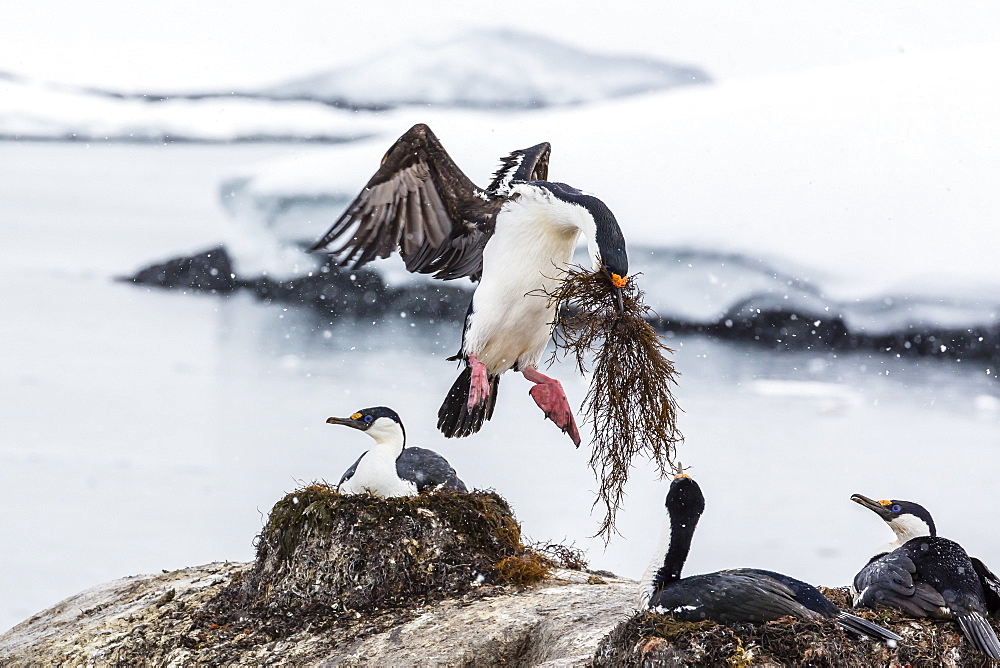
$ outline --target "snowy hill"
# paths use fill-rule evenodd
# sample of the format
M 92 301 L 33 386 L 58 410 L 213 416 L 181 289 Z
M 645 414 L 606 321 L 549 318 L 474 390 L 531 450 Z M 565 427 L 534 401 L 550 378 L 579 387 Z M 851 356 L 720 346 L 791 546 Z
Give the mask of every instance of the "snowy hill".
M 696 68 L 680 67 L 645 58 L 592 54 L 543 38 L 510 31 L 479 31 L 440 45 L 413 44 L 397 47 L 367 62 L 258 90 L 145 95 L 54 84 L 0 72 L 0 139 L 42 139 L 92 141 L 315 141 L 338 142 L 369 136 L 382 126 L 377 114 L 352 112 L 409 104 L 502 109 L 520 109 L 580 103 L 708 82 L 708 76 Z
M 260 91 L 268 97 L 320 100 L 344 105 L 392 107 L 409 104 L 487 108 L 533 108 L 581 103 L 620 97 L 709 81 L 708 75 L 697 68 L 678 66 L 645 58 L 586 52 L 543 37 L 507 30 L 477 30 L 442 43 L 428 44 L 417 42 L 401 46 L 368 61 L 280 84 Z

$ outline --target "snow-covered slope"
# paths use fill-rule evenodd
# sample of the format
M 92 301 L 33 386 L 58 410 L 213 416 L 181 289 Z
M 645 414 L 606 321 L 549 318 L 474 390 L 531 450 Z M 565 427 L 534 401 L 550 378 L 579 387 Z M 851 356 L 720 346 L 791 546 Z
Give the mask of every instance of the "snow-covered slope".
M 353 114 L 353 110 L 408 104 L 519 109 L 587 102 L 709 81 L 701 70 L 637 57 L 600 55 L 575 49 L 544 38 L 511 31 L 477 31 L 439 45 L 410 44 L 394 48 L 374 60 L 270 87 L 264 90 L 147 96 L 137 93 L 122 94 L 41 82 L 0 71 L 0 138 L 105 141 L 217 141 L 306 140 L 341 141 L 370 135 L 380 123 L 374 114 Z
M 400 46 L 368 61 L 280 84 L 260 91 L 265 95 L 281 98 L 314 99 L 360 106 L 419 104 L 489 108 L 532 108 L 580 103 L 619 97 L 708 81 L 708 75 L 697 68 L 674 65 L 647 58 L 591 53 L 539 36 L 508 30 L 476 30 L 442 43 L 412 43 Z
M 104 141 L 162 141 L 166 140 L 223 142 L 230 141 L 289 140 L 345 141 L 369 135 L 379 126 L 365 118 L 359 118 L 347 111 L 312 102 L 286 102 L 240 97 L 215 96 L 198 99 L 144 99 L 140 96 L 126 97 L 45 83 L 14 76 L 0 77 L 0 138 Z
M 315 208 L 289 240 L 303 242 L 322 233 L 349 198 L 361 188 L 396 135 L 417 121 L 428 122 L 472 179 L 484 184 L 501 153 L 545 140 L 553 143 L 551 176 L 599 194 L 616 213 L 631 247 L 632 267 L 649 275 L 643 280 L 652 304 L 664 315 L 719 323 L 744 309 L 789 307 L 814 315 L 835 312 L 864 332 L 905 329 L 910 323 L 941 322 L 960 327 L 995 322 L 1000 301 L 1000 276 L 994 254 L 1000 243 L 1000 194 L 1000 77 L 992 64 L 1000 60 L 1000 47 L 980 47 L 772 78 L 677 90 L 575 108 L 543 110 L 525 116 L 403 108 L 379 116 L 393 132 L 359 144 L 298 156 L 237 175 L 224 192 L 258 201 L 228 204 L 245 212 L 258 207 L 273 212 L 275 198 L 288 203 L 331 197 L 327 212 Z

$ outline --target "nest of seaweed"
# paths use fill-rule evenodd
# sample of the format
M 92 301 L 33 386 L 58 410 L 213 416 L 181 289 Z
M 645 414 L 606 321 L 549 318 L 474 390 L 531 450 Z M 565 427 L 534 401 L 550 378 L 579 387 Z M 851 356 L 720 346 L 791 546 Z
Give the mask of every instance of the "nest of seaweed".
M 333 612 L 415 608 L 445 597 L 459 596 L 483 584 L 526 584 L 544 578 L 552 566 L 551 560 L 523 546 L 519 524 L 504 499 L 494 492 L 459 493 L 444 489 L 411 497 L 383 499 L 367 495 L 341 495 L 325 484 L 314 484 L 287 495 L 274 506 L 264 528 L 256 540 L 257 555 L 254 566 L 230 597 L 230 603 L 241 609 L 288 611 L 322 608 Z
M 623 501 L 624 490 L 635 455 L 644 454 L 655 462 L 663 475 L 675 467 L 676 446 L 684 439 L 677 425 L 679 407 L 672 393 L 678 374 L 667 355 L 674 352 L 665 345 L 647 320 L 652 311 L 643 301 L 643 292 L 637 287 L 634 274 L 622 289 L 623 313 L 618 312 L 610 276 L 604 271 L 593 272 L 574 265 L 569 268 L 556 291 L 546 294 L 551 303 L 562 304 L 559 322 L 553 337 L 557 348 L 553 356 L 572 355 L 581 373 L 586 373 L 588 361 L 592 360 L 593 372 L 589 389 L 582 406 L 585 418 L 592 425 L 593 435 L 590 465 L 599 483 L 597 502 L 603 503 L 606 511 L 599 533 L 607 539 L 614 528 L 616 514 Z
M 905 638 L 896 648 L 891 648 L 884 642 L 861 638 L 846 632 L 833 619 L 799 620 L 788 617 L 763 624 L 720 624 L 710 621 L 688 623 L 666 616 L 641 612 L 618 625 L 599 645 L 592 664 L 595 668 L 616 666 L 721 666 L 798 665 L 838 668 L 866 668 L 872 666 L 911 666 L 915 668 L 935 668 L 941 666 L 989 666 L 991 662 L 963 639 L 957 624 L 949 621 L 911 618 L 889 607 L 876 610 L 851 609 L 852 613 L 889 628 Z M 850 609 L 847 588 L 833 589 L 820 588 L 824 595 L 843 609 Z

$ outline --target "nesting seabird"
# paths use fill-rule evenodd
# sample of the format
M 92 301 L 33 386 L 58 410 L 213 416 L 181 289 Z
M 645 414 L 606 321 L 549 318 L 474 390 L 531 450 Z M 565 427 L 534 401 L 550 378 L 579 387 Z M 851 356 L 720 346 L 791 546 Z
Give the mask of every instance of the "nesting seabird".
M 681 572 L 687 557 L 695 530 L 705 505 L 705 500 L 699 485 L 689 476 L 682 474 L 674 478 L 666 498 L 669 526 L 664 532 L 663 541 L 668 546 L 655 555 L 645 576 L 640 594 L 642 606 L 660 614 L 668 614 L 687 622 L 710 620 L 722 623 L 752 622 L 761 623 L 788 616 L 800 619 L 834 618 L 848 631 L 897 643 L 902 638 L 889 630 L 841 610 L 812 585 L 780 573 L 761 569 L 739 568 L 681 578 Z
M 390 408 L 380 406 L 360 410 L 346 418 L 329 417 L 327 423 L 348 426 L 362 431 L 375 440 L 376 445 L 364 453 L 343 475 L 337 489 L 341 494 L 354 494 L 367 493 L 383 497 L 411 496 L 427 489 L 446 487 L 461 492 L 467 492 L 467 488 L 444 457 L 428 449 L 406 446 L 405 430 L 398 414 Z
M 850 499 L 874 512 L 885 521 L 894 532 L 895 540 L 884 550 L 873 556 L 854 578 L 854 606 L 873 608 L 880 604 L 900 609 L 915 617 L 929 617 L 956 620 L 968 640 L 980 651 L 993 659 L 1000 660 L 1000 640 L 987 617 L 1000 608 L 1000 581 L 980 560 L 970 557 L 964 548 L 956 542 L 939 536 L 931 514 L 921 505 L 913 502 L 891 499 L 877 501 L 855 493 Z

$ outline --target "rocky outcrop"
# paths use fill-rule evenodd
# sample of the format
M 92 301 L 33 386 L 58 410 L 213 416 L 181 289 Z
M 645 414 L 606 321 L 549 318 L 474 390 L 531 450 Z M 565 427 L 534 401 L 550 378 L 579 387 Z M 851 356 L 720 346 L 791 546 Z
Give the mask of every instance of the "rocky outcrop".
M 25 621 L 0 638 L 0 666 L 75 665 L 412 665 L 429 663 L 445 665 L 582 664 L 590 659 L 600 639 L 632 610 L 636 583 L 583 570 L 579 552 L 564 546 L 526 547 L 521 540 L 520 527 L 503 498 L 492 492 L 457 493 L 445 490 L 411 497 L 380 499 L 365 495 L 340 495 L 326 485 L 315 484 L 292 492 L 275 505 L 258 539 L 254 564 L 212 564 L 164 574 L 126 578 L 95 587 Z
M 253 563 L 214 563 L 167 573 L 124 578 L 82 592 L 32 617 L 0 637 L 0 666 L 21 668 L 55 665 L 90 666 L 134 665 L 455 666 L 778 666 L 782 665 L 920 667 L 990 666 L 989 662 L 966 643 L 954 622 L 910 619 L 889 610 L 860 613 L 898 632 L 906 640 L 897 648 L 844 633 L 833 620 L 781 620 L 765 624 L 718 625 L 712 622 L 687 623 L 635 611 L 636 582 L 582 571 L 556 569 L 543 582 L 519 588 L 482 586 L 461 597 L 443 600 L 417 609 L 345 614 L 326 624 L 307 612 L 291 623 L 299 629 L 285 634 L 278 627 L 253 629 L 252 623 L 217 626 L 203 614 L 207 607 L 251 572 Z M 824 590 L 834 600 L 844 595 L 841 590 Z
M 203 615 L 206 606 L 252 570 L 253 563 L 215 563 L 162 574 L 128 577 L 90 589 L 28 619 L 0 637 L 0 666 L 13 667 L 60 665 L 93 666 L 120 665 L 317 665 L 370 666 L 444 665 L 453 666 L 548 665 L 586 665 L 602 637 L 634 610 L 635 582 L 560 569 L 542 583 L 521 588 L 486 587 L 458 599 L 446 600 L 417 610 L 341 615 L 328 624 L 320 623 L 310 628 L 305 615 L 301 629 L 279 638 L 262 629 L 242 628 L 237 620 L 230 628 L 213 628 Z
M 471 284 L 452 282 L 431 285 L 422 281 L 405 287 L 394 287 L 387 284 L 378 273 L 367 269 L 343 270 L 326 257 L 316 270 L 306 275 L 288 279 L 276 279 L 268 276 L 242 277 L 235 274 L 232 260 L 224 247 L 218 246 L 188 257 L 175 258 L 143 267 L 134 274 L 121 280 L 143 285 L 215 294 L 228 294 L 238 290 L 248 291 L 263 302 L 298 305 L 316 309 L 334 316 L 342 315 L 361 318 L 382 317 L 403 312 L 418 318 L 459 320 L 465 316 L 471 293 Z
M 846 634 L 834 620 L 779 620 L 765 624 L 688 623 L 635 610 L 637 583 L 607 573 L 587 571 L 578 550 L 556 545 L 526 547 L 521 541 L 520 528 L 503 499 L 493 492 L 440 492 L 387 500 L 366 496 L 342 496 L 322 484 L 292 491 L 275 505 L 258 539 L 255 563 L 215 563 L 160 574 L 123 578 L 80 593 L 27 620 L 0 637 L 0 666 L 20 668 L 56 665 L 79 666 L 189 665 L 290 666 L 781 666 L 986 666 L 990 663 L 966 642 L 954 621 L 910 619 L 893 610 L 853 611 L 903 636 L 899 647 Z M 841 608 L 849 606 L 846 589 L 823 590 Z

